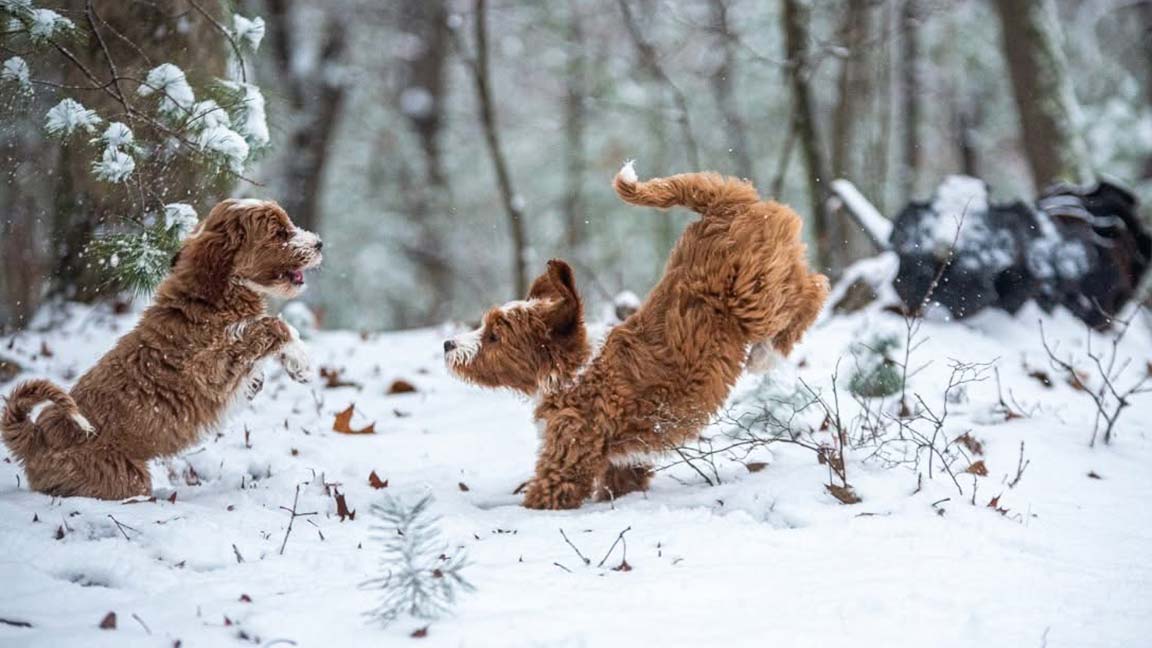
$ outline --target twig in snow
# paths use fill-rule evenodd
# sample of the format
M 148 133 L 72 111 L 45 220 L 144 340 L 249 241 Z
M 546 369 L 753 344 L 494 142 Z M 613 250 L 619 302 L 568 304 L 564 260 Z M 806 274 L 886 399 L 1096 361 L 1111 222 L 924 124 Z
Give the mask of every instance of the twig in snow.
M 624 537 L 627 532 L 631 530 L 630 526 L 620 532 L 616 539 L 600 562 L 598 563 L 597 568 L 602 567 L 614 550 L 618 543 L 623 543 L 623 553 L 621 565 L 626 565 L 626 541 Z
M 1030 460 L 1025 461 L 1024 456 L 1025 442 L 1021 441 L 1018 461 L 1017 472 L 1015 476 L 1008 484 L 1009 488 L 1014 488 L 1020 481 L 1024 472 L 1030 463 Z
M 317 512 L 297 513 L 297 507 L 299 495 L 300 485 L 296 485 L 293 504 L 291 508 L 281 506 L 280 508 L 290 513 L 291 517 L 281 546 L 279 550 L 279 555 L 283 555 L 290 535 L 293 527 L 294 520 L 298 517 L 304 517 L 318 514 Z
M 238 564 L 244 563 L 244 559 L 239 550 L 236 544 L 231 544 Z
M 138 614 L 132 612 L 132 618 L 138 622 L 144 629 L 148 635 L 152 635 L 152 632 L 149 627 L 142 619 Z
M 574 551 L 585 565 L 589 565 L 591 560 L 584 556 L 580 550 L 573 544 L 565 533 L 563 529 L 560 529 L 560 533 L 565 541 Z
M 130 530 L 137 533 L 141 533 L 137 529 L 121 523 L 115 518 L 110 514 L 107 515 L 114 523 L 120 531 L 124 536 L 126 540 L 130 541 L 131 539 L 126 532 L 125 529 Z

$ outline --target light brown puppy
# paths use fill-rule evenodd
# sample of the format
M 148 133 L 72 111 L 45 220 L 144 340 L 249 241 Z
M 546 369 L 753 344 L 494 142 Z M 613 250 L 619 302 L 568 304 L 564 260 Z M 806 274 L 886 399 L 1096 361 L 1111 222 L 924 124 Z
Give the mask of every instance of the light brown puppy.
M 291 377 L 305 382 L 311 369 L 294 330 L 282 320 L 265 315 L 265 294 L 292 298 L 304 288 L 304 271 L 320 265 L 322 244 L 315 234 L 296 228 L 277 203 L 231 199 L 216 206 L 178 253 L 171 271 L 135 328 L 76 383 L 70 394 L 47 380 L 31 380 L 14 388 L 0 422 L 3 441 L 25 469 L 31 489 L 55 495 L 116 499 L 152 493 L 147 460 L 174 454 L 196 443 L 204 431 L 217 424 L 236 396 L 253 397 L 264 381 L 258 362 L 276 353 Z M 30 417 L 32 408 L 45 401 L 52 402 L 34 422 Z
M 570 267 L 562 261 L 549 261 L 547 272 L 534 282 L 526 299 L 488 311 L 479 330 L 445 341 L 446 363 L 457 376 L 479 385 L 511 388 L 539 398 L 535 414 L 544 434 L 534 477 L 528 487 L 523 505 L 532 508 L 573 509 L 594 493 L 605 499 L 648 487 L 651 457 L 695 437 L 723 403 L 744 366 L 776 353 L 787 354 L 820 312 L 828 291 L 827 278 L 808 269 L 799 216 L 776 202 L 762 202 L 750 183 L 712 173 L 692 173 L 639 183 L 630 163 L 615 177 L 615 189 L 624 200 L 637 205 L 664 208 L 681 205 L 699 212 L 703 217 L 689 225 L 672 252 L 663 277 L 637 312 L 611 331 L 599 353 L 591 361 L 580 299 Z

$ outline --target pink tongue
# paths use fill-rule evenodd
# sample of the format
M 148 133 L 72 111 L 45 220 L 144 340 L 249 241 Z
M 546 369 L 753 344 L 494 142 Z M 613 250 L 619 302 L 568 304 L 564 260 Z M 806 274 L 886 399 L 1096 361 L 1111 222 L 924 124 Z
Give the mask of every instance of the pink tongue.
M 292 281 L 296 284 L 304 284 L 304 276 L 303 272 L 299 271 L 293 271 L 291 274 Z

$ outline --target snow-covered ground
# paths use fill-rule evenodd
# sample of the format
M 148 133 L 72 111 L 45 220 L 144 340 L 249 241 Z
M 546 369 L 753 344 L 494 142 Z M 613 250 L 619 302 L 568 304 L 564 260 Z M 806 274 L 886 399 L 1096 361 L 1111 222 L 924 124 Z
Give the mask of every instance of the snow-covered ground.
M 754 473 L 734 461 L 717 462 L 721 485 L 709 486 L 687 465 L 660 472 L 650 492 L 564 512 L 525 511 L 512 491 L 531 474 L 536 440 L 530 404 L 514 395 L 471 388 L 448 377 L 440 361 L 443 329 L 364 336 L 351 332 L 322 332 L 309 342 L 317 365 L 339 368 L 357 387 L 299 386 L 271 368 L 266 390 L 197 448 L 154 467 L 157 501 L 133 503 L 51 498 L 26 490 L 20 468 L 0 454 L 0 645 L 40 646 L 215 645 L 386 646 L 390 645 L 463 646 L 1138 646 L 1152 637 L 1152 441 L 1147 434 L 1152 396 L 1137 396 L 1122 418 L 1113 445 L 1088 447 L 1094 413 L 1087 398 L 1049 367 L 1038 336 L 1038 311 L 1030 308 L 1014 318 L 991 312 L 963 324 L 925 323 L 911 365 L 930 364 L 912 378 L 910 388 L 938 409 L 949 373 L 948 359 L 998 363 L 1001 391 L 1023 417 L 1004 419 L 994 375 L 954 397 L 945 432 L 950 439 L 967 431 L 983 444 L 988 476 L 959 475 L 963 493 L 939 469 L 917 489 L 917 472 L 867 460 L 868 446 L 848 452 L 848 477 L 863 502 L 844 506 L 824 489 L 830 475 L 809 449 L 778 443 L 755 457 L 769 465 Z M 475 592 L 462 596 L 452 616 L 430 623 L 405 617 L 385 629 L 365 617 L 377 595 L 359 584 L 379 574 L 369 506 L 387 493 L 410 497 L 431 491 L 449 551 L 466 550 Z M 14 357 L 36 374 L 68 383 L 93 362 L 133 320 L 78 308 L 59 327 L 0 341 L 0 353 Z M 901 318 L 871 309 L 823 321 L 772 380 L 790 384 L 798 375 L 829 397 L 829 377 L 841 357 L 840 386 L 846 385 L 852 342 L 904 331 Z M 1059 313 L 1045 320 L 1045 333 L 1065 351 L 1083 354 L 1085 334 L 1079 322 Z M 1120 351 L 1134 377 L 1152 357 L 1152 335 L 1139 319 Z M 375 435 L 344 435 L 332 431 L 335 414 L 355 403 L 354 429 L 375 421 Z M 281 556 L 295 487 L 300 485 L 299 511 L 319 514 L 297 520 Z M 619 570 L 621 547 L 596 567 L 622 530 L 631 571 Z M 328 483 L 335 484 L 357 516 L 341 521 Z M 738 385 L 737 398 L 765 388 L 750 375 Z M 417 392 L 387 395 L 394 379 L 409 381 Z M 117 613 L 117 629 L 97 628 L 108 611 Z M 560 535 L 560 529 L 592 562 L 587 567 Z M 1027 468 L 1014 488 L 1022 440 Z M 385 490 L 369 486 L 372 471 L 389 484 Z M 1029 373 L 1048 372 L 1050 389 Z M 1003 514 L 986 505 L 996 495 Z M 408 636 L 429 624 L 423 639 Z

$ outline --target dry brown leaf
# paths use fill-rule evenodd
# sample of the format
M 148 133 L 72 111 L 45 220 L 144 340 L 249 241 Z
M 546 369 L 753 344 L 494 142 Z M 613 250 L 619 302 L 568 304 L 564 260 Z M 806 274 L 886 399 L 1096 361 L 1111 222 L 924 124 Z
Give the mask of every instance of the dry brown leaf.
M 971 434 L 966 432 L 954 440 L 961 444 L 971 452 L 976 455 L 984 455 L 984 448 L 982 443 L 978 440 L 971 436 Z M 1011 412 L 1009 412 L 1008 417 L 1011 418 Z
M 977 460 L 965 469 L 963 472 L 979 476 L 987 476 L 988 472 L 987 468 L 983 460 Z
M 1087 473 L 1087 477 L 1097 480 L 1101 480 L 1102 478 L 1099 474 L 1094 471 L 1090 471 Z
M 389 395 L 410 393 L 414 393 L 418 391 L 416 387 L 411 382 L 401 379 L 397 379 L 392 382 L 387 391 Z
M 117 617 L 115 612 L 108 612 L 101 621 L 99 625 L 99 629 L 109 630 L 113 630 L 117 628 Z
M 334 497 L 337 505 L 337 513 L 342 523 L 346 519 L 351 520 L 355 520 L 356 512 L 355 510 L 349 510 L 344 494 L 335 491 Z
M 470 489 L 464 482 L 459 482 L 458 485 L 459 490 L 463 492 L 467 492 L 471 490 Z
M 333 430 L 338 433 L 355 435 L 362 434 L 375 434 L 374 422 L 359 430 L 356 430 L 351 427 L 351 420 L 355 410 L 354 404 L 351 404 L 347 409 L 340 412 L 336 415 L 333 427 Z
M 387 488 L 389 484 L 387 480 L 381 480 L 377 473 L 373 470 L 370 474 L 368 480 L 369 485 L 374 489 L 380 489 Z
M 425 638 L 428 634 L 428 630 L 429 626 L 424 626 L 413 631 L 410 635 L 411 638 Z
M 319 374 L 324 381 L 325 388 L 332 389 L 345 387 L 362 388 L 360 383 L 343 379 L 344 368 L 332 367 L 320 367 Z
M 1038 381 L 1044 386 L 1048 388 L 1052 388 L 1053 383 L 1049 375 L 1044 371 L 1040 370 L 1036 370 L 1029 373 L 1028 375 Z
M 768 466 L 766 462 L 750 462 L 745 464 L 745 466 L 750 473 L 755 473 L 761 471 Z
M 842 503 L 848 505 L 858 503 L 861 501 L 860 497 L 856 494 L 851 486 L 840 486 L 832 484 L 826 484 L 827 491 Z

